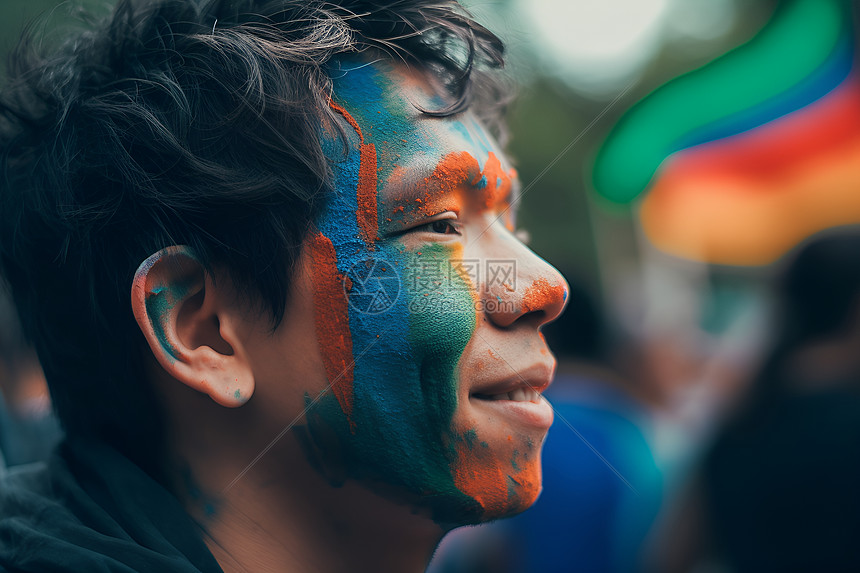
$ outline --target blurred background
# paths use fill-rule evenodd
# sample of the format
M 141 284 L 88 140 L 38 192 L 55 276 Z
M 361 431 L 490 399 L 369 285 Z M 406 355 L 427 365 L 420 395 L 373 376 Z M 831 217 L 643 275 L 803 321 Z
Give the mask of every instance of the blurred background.
M 512 520 L 456 531 L 445 540 L 430 568 L 437 573 L 496 571 L 813 571 L 860 570 L 857 545 L 860 472 L 853 460 L 860 437 L 860 404 L 856 397 L 860 359 L 860 244 L 854 224 L 860 221 L 860 94 L 853 69 L 855 9 L 849 0 L 469 0 L 462 2 L 509 46 L 509 72 L 521 87 L 510 115 L 510 151 L 524 185 L 517 221 L 533 249 L 563 272 L 573 288 L 566 314 L 544 331 L 559 360 L 559 376 L 549 392 L 557 414 L 544 451 L 545 492 L 532 510 Z M 0 422 L 0 447 L 9 465 L 40 457 L 56 435 L 34 359 L 19 339 L 11 309 L 0 307 L 2 325 L 0 386 L 8 414 Z M 26 22 L 43 14 L 60 23 L 78 3 L 106 9 L 106 1 L 3 0 L 0 6 L 0 50 L 6 53 Z

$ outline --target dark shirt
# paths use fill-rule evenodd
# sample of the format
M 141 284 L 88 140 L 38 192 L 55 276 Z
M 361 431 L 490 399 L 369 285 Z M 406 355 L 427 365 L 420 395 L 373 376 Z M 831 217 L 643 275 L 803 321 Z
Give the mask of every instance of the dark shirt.
M 222 571 L 203 541 L 200 529 L 188 515 L 175 497 L 132 462 L 114 449 L 102 443 L 67 439 L 57 449 L 48 462 L 15 468 L 0 478 L 0 572 L 87 572 L 218 572 Z

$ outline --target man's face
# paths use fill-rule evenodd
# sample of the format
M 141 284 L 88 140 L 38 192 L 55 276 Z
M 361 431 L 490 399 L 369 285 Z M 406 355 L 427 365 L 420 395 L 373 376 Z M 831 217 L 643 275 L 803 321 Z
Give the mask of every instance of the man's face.
M 555 364 L 537 328 L 557 316 L 564 304 L 566 285 L 561 276 L 514 237 L 509 206 L 518 185 L 516 175 L 492 139 L 469 112 L 448 118 L 432 118 L 415 107 L 435 109 L 445 105 L 424 76 L 402 66 L 342 60 L 330 70 L 334 81 L 333 108 L 340 116 L 350 145 L 344 151 L 333 131 L 322 134 L 327 153 L 335 162 L 336 195 L 327 204 L 306 246 L 312 275 L 315 332 L 330 390 L 308 409 L 304 440 L 312 456 L 332 481 L 353 478 L 426 507 L 440 524 L 476 522 L 514 513 L 532 505 L 540 490 L 540 447 L 553 417 L 550 405 L 536 394 L 550 382 Z M 310 405 L 322 390 L 309 384 L 305 401 Z

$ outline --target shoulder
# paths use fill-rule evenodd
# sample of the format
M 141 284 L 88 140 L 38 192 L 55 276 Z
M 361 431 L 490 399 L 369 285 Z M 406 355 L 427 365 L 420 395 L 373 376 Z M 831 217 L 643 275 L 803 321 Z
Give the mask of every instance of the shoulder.
M 0 572 L 51 570 L 59 571 L 65 558 L 57 548 L 58 534 L 64 523 L 74 522 L 74 516 L 55 497 L 47 464 L 41 463 L 11 468 L 0 479 Z M 47 569 L 52 563 L 57 566 Z
M 34 510 L 42 510 L 56 504 L 52 499 L 47 467 L 46 463 L 35 463 L 22 466 L 17 466 L 0 473 L 0 532 L 9 521 L 19 520 L 24 516 L 33 514 Z M 0 545 L 4 539 L 0 537 Z
M 130 573 L 140 571 L 191 573 L 222 571 L 205 544 L 197 527 L 174 497 L 129 460 L 103 444 L 87 443 L 71 443 L 68 439 L 55 452 L 48 463 L 12 469 L 0 479 L 0 571 L 49 573 L 70 572 L 105 573 Z

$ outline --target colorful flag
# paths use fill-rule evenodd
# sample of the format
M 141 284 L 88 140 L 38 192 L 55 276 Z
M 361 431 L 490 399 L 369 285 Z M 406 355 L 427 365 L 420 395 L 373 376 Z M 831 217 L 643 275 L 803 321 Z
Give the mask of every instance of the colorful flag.
M 640 213 L 646 235 L 661 249 L 686 258 L 730 265 L 756 265 L 770 263 L 807 237 L 828 227 L 860 222 L 860 79 L 852 70 L 854 49 L 850 3 L 846 0 L 795 0 L 783 3 L 768 24 L 753 40 L 703 67 L 667 83 L 636 104 L 614 128 L 597 156 L 593 173 L 594 189 L 607 200 L 629 204 L 643 196 Z

